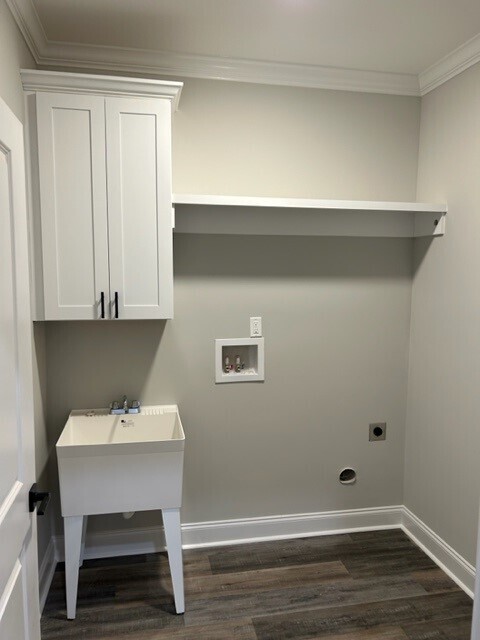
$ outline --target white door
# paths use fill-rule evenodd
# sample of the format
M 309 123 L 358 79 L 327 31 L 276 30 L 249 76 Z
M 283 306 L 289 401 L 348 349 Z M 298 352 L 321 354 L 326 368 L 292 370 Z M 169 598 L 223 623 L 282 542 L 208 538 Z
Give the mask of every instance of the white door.
M 106 111 L 108 210 L 110 271 L 110 289 L 112 301 L 112 316 L 121 319 L 140 319 L 171 318 L 173 313 L 172 218 L 171 179 L 171 105 L 169 100 L 151 99 L 106 98 Z
M 35 477 L 33 411 L 32 354 L 29 285 L 23 126 L 0 98 L 0 542 L 0 639 L 5 640 L 36 640 L 40 639 L 36 526 L 36 515 L 29 513 L 28 494 Z
M 109 292 L 105 150 L 105 110 L 104 97 L 38 92 L 37 97 L 38 157 L 40 177 L 40 200 L 41 204 L 45 314 L 45 320 L 76 319 L 100 319 L 107 315 Z

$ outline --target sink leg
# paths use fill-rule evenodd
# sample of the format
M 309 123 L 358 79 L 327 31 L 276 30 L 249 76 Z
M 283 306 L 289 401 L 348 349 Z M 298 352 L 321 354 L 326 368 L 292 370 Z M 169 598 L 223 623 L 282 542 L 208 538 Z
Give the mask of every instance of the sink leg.
M 81 546 L 79 564 L 80 569 L 83 565 L 85 548 L 86 533 L 88 518 L 88 516 L 83 516 L 83 524 L 82 529 Z
M 65 552 L 65 571 L 66 587 L 67 619 L 75 619 L 76 615 L 76 609 L 78 585 L 80 555 L 81 553 L 82 535 L 84 516 L 71 516 L 64 518 Z
M 180 517 L 180 509 L 163 509 L 162 512 L 170 569 L 172 578 L 175 606 L 177 614 L 185 613 L 184 593 L 183 565 Z

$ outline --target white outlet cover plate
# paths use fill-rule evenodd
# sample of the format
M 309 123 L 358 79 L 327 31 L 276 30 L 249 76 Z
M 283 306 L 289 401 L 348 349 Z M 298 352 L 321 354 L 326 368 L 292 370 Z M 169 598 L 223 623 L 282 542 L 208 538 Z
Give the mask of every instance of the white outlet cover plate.
M 262 318 L 260 317 L 250 317 L 250 336 L 253 338 L 262 337 Z

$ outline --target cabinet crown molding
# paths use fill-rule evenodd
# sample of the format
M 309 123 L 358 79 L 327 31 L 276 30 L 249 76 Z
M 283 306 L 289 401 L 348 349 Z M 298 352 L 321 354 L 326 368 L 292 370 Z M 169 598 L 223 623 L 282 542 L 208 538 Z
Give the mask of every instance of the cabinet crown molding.
M 33 91 L 94 94 L 96 95 L 111 96 L 153 98 L 163 98 L 171 101 L 173 110 L 177 110 L 183 83 L 179 82 L 116 76 L 38 70 L 22 69 L 20 71 L 24 91 Z

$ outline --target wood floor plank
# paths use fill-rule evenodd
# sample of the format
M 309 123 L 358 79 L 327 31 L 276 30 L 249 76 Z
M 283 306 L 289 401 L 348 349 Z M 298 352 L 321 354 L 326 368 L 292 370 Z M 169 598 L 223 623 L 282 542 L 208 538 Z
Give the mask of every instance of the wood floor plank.
M 418 548 L 402 529 L 391 529 L 383 531 L 375 531 L 357 532 L 349 534 L 353 545 L 358 549 L 367 549 L 372 548 L 376 549 L 385 548 L 395 549 L 400 548 Z
M 471 628 L 471 615 L 466 617 L 447 620 L 401 625 L 404 631 L 408 640 L 470 640 Z
M 247 619 L 236 619 L 220 623 L 178 628 L 179 629 L 168 628 L 161 630 L 151 630 L 143 631 L 135 635 L 135 640 L 258 640 L 251 620 Z M 107 636 L 95 637 L 95 640 L 117 640 L 118 636 L 112 635 L 105 635 Z M 392 639 L 388 638 L 388 640 L 397 640 L 396 638 Z M 402 640 L 405 640 L 405 636 L 402 636 Z
M 308 586 L 350 578 L 345 566 L 338 561 L 324 563 L 282 567 L 227 574 L 223 573 L 209 576 L 192 577 L 185 579 L 185 592 L 190 603 L 194 599 L 216 598 L 218 595 L 227 596 L 238 594 L 251 594 L 287 588 L 301 589 Z
M 286 588 L 303 588 L 307 586 L 351 578 L 341 562 L 336 562 L 297 566 L 293 566 L 231 574 L 189 576 L 185 578 L 185 594 L 189 604 L 195 599 L 214 598 L 219 595 L 226 596 L 238 593 L 249 594 Z M 88 605 L 112 603 L 119 598 L 126 604 L 129 600 L 138 600 L 144 598 L 151 600 L 158 599 L 159 603 L 170 604 L 173 600 L 173 591 L 169 572 L 160 572 L 151 568 L 140 570 L 137 565 L 129 570 L 128 580 L 122 579 L 124 574 L 117 574 L 117 567 L 110 575 L 104 567 L 82 571 L 79 583 L 79 601 Z M 56 609 L 64 604 L 64 589 L 63 582 L 51 592 L 45 611 Z
M 171 579 L 169 575 L 137 576 L 128 576 L 127 580 L 125 574 L 121 577 L 112 576 L 112 578 L 99 581 L 96 573 L 89 575 L 85 572 L 78 586 L 78 608 L 98 608 L 111 606 L 121 600 L 122 605 L 129 606 L 130 602 L 144 599 L 157 601 L 160 605 L 167 605 L 173 602 Z M 65 606 L 65 591 L 64 584 L 58 584 L 50 592 L 44 610 L 45 614 L 56 611 Z
M 417 583 L 407 576 L 394 576 L 365 580 L 343 579 L 339 581 L 298 588 L 288 588 L 252 594 L 247 592 L 231 596 L 218 595 L 212 598 L 189 601 L 185 615 L 186 625 L 204 623 L 211 620 L 229 619 L 238 615 L 242 617 L 256 617 L 268 612 L 272 614 L 283 612 L 296 612 L 316 608 L 326 608 L 351 603 L 366 603 L 374 601 L 395 599 L 410 596 L 425 594 L 425 590 Z
M 141 632 L 151 630 L 174 629 L 183 627 L 184 623 L 183 617 L 175 614 L 173 603 L 169 605 L 161 605 L 156 602 L 142 601 L 125 606 L 120 602 L 114 602 L 107 606 L 86 606 L 81 602 L 77 608 L 77 619 L 70 621 L 66 619 L 66 609 L 61 609 L 42 616 L 42 639 L 76 640 L 80 638 L 93 640 L 108 634 L 122 637 L 137 638 Z
M 426 555 L 422 553 L 402 531 L 401 535 L 388 532 L 390 536 L 383 536 L 376 540 L 372 537 L 357 537 L 357 534 L 311 537 L 267 543 L 260 543 L 235 547 L 224 547 L 207 552 L 213 573 L 229 573 L 254 570 L 260 568 L 270 568 L 289 565 L 328 562 L 338 560 L 345 562 L 350 559 L 365 562 L 370 557 L 378 559 L 383 553 L 386 557 L 397 552 L 401 556 L 411 554 L 413 558 L 412 565 L 416 559 L 426 558 L 425 562 L 431 562 Z M 266 545 L 263 549 L 262 544 Z
M 437 593 L 447 591 L 455 591 L 459 590 L 458 585 L 446 574 L 438 567 L 435 565 L 434 567 L 427 569 L 416 571 L 412 571 L 410 575 L 429 593 Z
M 418 570 L 433 569 L 436 567 L 435 563 L 418 548 L 410 548 L 408 549 L 402 549 L 386 550 L 371 552 L 365 552 L 357 555 L 350 553 L 348 555 L 344 553 L 340 556 L 348 571 L 352 577 L 367 578 L 382 575 L 387 575 L 406 573 Z
M 404 632 L 400 627 L 385 627 L 381 626 L 373 629 L 359 630 L 353 633 L 329 635 L 327 636 L 318 636 L 309 640 L 407 640 L 407 637 Z
M 410 539 L 402 529 L 397 527 L 395 528 L 380 530 L 372 530 L 356 532 L 353 532 L 349 534 L 353 542 L 369 542 L 373 541 L 377 543 L 381 541 L 386 541 L 390 544 L 392 541 L 397 540 L 402 541 L 407 540 L 411 541 Z
M 213 573 L 232 573 L 236 571 L 246 571 L 261 568 L 271 568 L 296 564 L 306 564 L 310 562 L 317 563 L 323 561 L 334 561 L 339 559 L 337 551 L 339 545 L 346 546 L 351 545 L 352 541 L 349 535 L 343 535 L 324 536 L 313 538 L 298 538 L 294 539 L 215 548 L 210 550 L 206 550 Z
M 166 551 L 157 553 L 96 559 L 90 560 L 85 560 L 80 574 L 86 570 L 95 570 L 100 576 L 103 569 L 106 573 L 113 572 L 123 573 L 137 571 L 150 571 L 159 568 L 169 571 L 169 566 L 168 557 Z M 211 574 L 211 570 L 208 555 L 201 550 L 194 550 L 188 549 L 183 552 L 184 575 L 196 575 Z M 62 562 L 57 565 L 55 575 L 62 575 L 64 571 L 64 563 Z
M 404 624 L 421 622 L 430 624 L 437 621 L 471 616 L 472 603 L 469 597 L 461 591 L 451 593 L 428 595 L 344 606 L 314 609 L 307 611 L 253 618 L 254 626 L 259 640 L 284 640 L 288 638 L 299 640 L 310 640 L 343 634 L 354 633 L 387 625 L 399 627 Z
M 126 592 L 126 597 L 136 597 L 140 593 L 159 597 L 162 602 L 172 602 L 172 589 L 169 564 L 165 553 L 133 557 L 130 563 L 121 558 L 86 561 L 79 575 L 79 602 L 88 601 L 92 604 L 96 601 L 101 601 L 120 592 Z M 195 555 L 189 550 L 185 552 L 184 563 L 184 577 L 194 576 L 198 579 L 211 574 L 210 566 L 207 556 L 199 551 Z M 45 609 L 47 611 L 63 606 L 65 599 L 65 585 L 64 572 L 61 564 L 54 576 Z M 142 561 L 148 557 L 148 562 Z

